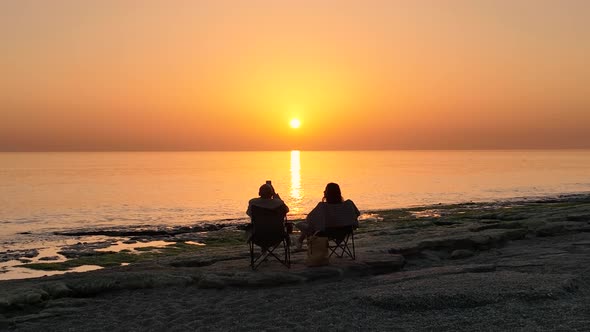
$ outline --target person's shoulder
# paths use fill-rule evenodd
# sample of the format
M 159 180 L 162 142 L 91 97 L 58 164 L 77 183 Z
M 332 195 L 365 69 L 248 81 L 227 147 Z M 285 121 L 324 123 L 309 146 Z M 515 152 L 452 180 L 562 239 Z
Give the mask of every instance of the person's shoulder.
M 315 207 L 314 207 L 312 211 L 317 210 L 319 210 L 323 208 L 327 203 L 320 201 L 320 203 L 319 201 Z
M 348 199 L 343 203 L 348 206 L 349 206 L 349 208 L 353 209 L 357 215 L 360 215 L 360 212 L 358 208 L 352 200 Z
M 254 197 L 256 198 L 253 198 L 249 200 L 249 204 L 255 203 L 260 201 L 260 198 L 258 197 Z

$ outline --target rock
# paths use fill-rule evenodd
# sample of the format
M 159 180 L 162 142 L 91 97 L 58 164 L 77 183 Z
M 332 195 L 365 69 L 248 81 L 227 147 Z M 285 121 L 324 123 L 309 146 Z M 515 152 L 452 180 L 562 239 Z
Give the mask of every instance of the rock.
M 423 250 L 420 256 L 429 260 L 436 262 L 440 262 L 441 260 L 440 253 L 436 251 L 430 250 Z
M 42 320 L 40 319 L 48 318 L 53 316 L 53 314 L 45 312 L 41 312 L 41 313 L 25 315 L 23 316 L 19 316 L 12 318 L 13 322 L 18 324 L 30 321 Z
M 590 215 L 586 214 L 582 215 L 568 215 L 566 218 L 567 221 L 584 222 L 586 222 L 590 221 Z
M 308 281 L 313 281 L 321 279 L 341 278 L 344 274 L 344 270 L 329 266 L 323 266 L 321 267 L 309 268 L 296 274 L 303 277 Z
M 61 282 L 51 282 L 43 284 L 42 283 L 41 288 L 52 298 L 60 298 L 68 296 L 73 293 L 72 292 L 72 291 L 65 283 Z
M 434 220 L 431 222 L 435 225 L 440 226 L 448 226 L 458 224 L 462 223 L 461 222 L 448 220 L 438 219 L 439 220 Z
M 233 255 L 212 257 L 206 258 L 208 257 L 201 257 L 185 259 L 176 259 L 168 264 L 172 266 L 177 267 L 203 267 L 212 265 L 219 262 L 236 260 L 240 260 L 250 256 L 249 255 L 241 254 L 238 255 Z
M 496 268 L 497 268 L 495 264 L 476 264 L 472 265 L 462 265 L 461 267 L 463 272 L 476 273 L 491 272 L 496 270 Z
M 35 304 L 39 303 L 43 301 L 44 297 L 47 297 L 48 294 L 44 292 L 40 291 L 36 292 L 35 291 L 31 291 L 25 294 L 25 300 L 24 302 L 28 304 Z
M 170 265 L 176 267 L 202 267 L 211 265 L 217 262 L 218 260 L 213 259 L 209 258 L 191 258 L 193 259 L 178 260 L 171 262 Z
M 471 308 L 489 304 L 506 302 L 511 300 L 532 301 L 543 299 L 553 299 L 560 296 L 568 296 L 576 290 L 576 281 L 571 275 L 533 274 L 508 271 L 477 273 L 467 273 L 440 275 L 435 278 L 415 278 L 403 280 L 374 287 L 369 287 L 356 290 L 359 299 L 384 309 L 399 311 L 408 311 L 459 308 Z
M 3 312 L 7 310 L 11 305 L 12 304 L 8 297 L 3 294 L 1 294 L 0 297 L 0 312 Z
M 81 243 L 79 242 L 76 244 L 68 246 L 62 248 L 58 253 L 68 258 L 76 258 L 80 257 L 106 254 L 109 252 L 101 251 L 96 251 L 96 249 L 102 249 L 107 248 L 113 245 L 114 243 L 110 241 L 104 241 L 100 242 L 86 243 L 88 242 Z
M 474 255 L 474 252 L 470 250 L 462 249 L 458 250 L 454 250 L 451 254 L 450 257 L 452 259 L 460 259 L 470 257 Z
M 552 223 L 546 224 L 540 227 L 535 230 L 535 234 L 540 237 L 554 236 L 557 235 L 567 233 L 570 231 L 569 226 L 572 224 L 565 222 L 554 222 L 556 223 Z
M 392 254 L 401 254 L 405 256 L 410 257 L 423 253 L 427 250 L 434 252 L 439 252 L 444 251 L 451 252 L 455 250 L 465 249 L 470 250 L 485 250 L 502 245 L 508 241 L 524 239 L 528 233 L 528 229 L 519 228 L 495 229 L 488 229 L 478 232 L 466 232 L 451 236 L 445 235 L 433 236 L 423 240 L 408 242 L 389 249 L 388 252 Z M 426 254 L 427 258 L 437 261 L 432 255 Z
M 199 280 L 196 287 L 208 289 L 210 288 L 217 289 L 221 289 L 226 287 L 227 286 L 225 282 L 218 276 L 213 274 L 204 274 Z
M 405 243 L 396 247 L 390 248 L 387 253 L 394 254 L 400 254 L 406 256 L 411 256 L 416 255 L 420 253 L 422 249 L 421 247 L 421 243 L 420 243 L 416 241 L 412 241 L 414 242 Z
M 39 255 L 38 250 L 34 249 L 31 249 L 24 252 L 23 256 L 27 258 L 33 258 Z
M 544 225 L 546 226 L 539 227 L 535 232 L 537 236 L 542 237 L 552 236 L 562 232 L 564 231 L 564 227 L 561 225 Z
M 364 263 L 370 267 L 370 271 L 372 274 L 376 274 L 389 273 L 401 270 L 406 264 L 405 259 L 402 255 L 393 255 L 390 259 L 384 260 L 373 260 L 367 259 Z
M 287 272 L 275 272 L 261 273 L 251 273 L 239 275 L 239 273 L 237 280 L 235 279 L 230 282 L 226 281 L 229 284 L 233 286 L 263 287 L 276 286 L 287 284 L 293 284 L 297 283 L 304 282 L 306 279 L 298 275 Z
M 481 248 L 482 246 L 486 246 L 490 243 L 491 239 L 491 237 L 486 235 L 475 235 L 471 237 L 470 238 L 472 242 L 473 242 L 476 247 Z
M 490 229 L 507 229 L 526 228 L 526 226 L 523 222 L 517 221 L 501 222 L 497 222 L 497 219 L 495 223 L 490 223 L 482 225 L 475 226 L 469 229 L 471 230 L 469 231 L 478 232 Z
M 39 261 L 53 261 L 60 260 L 60 257 L 58 256 L 45 256 L 47 257 L 43 257 L 39 258 Z
M 522 213 L 516 213 L 512 211 L 507 211 L 505 212 L 496 213 L 495 218 L 504 221 L 513 221 L 527 219 L 532 216 L 530 214 Z
M 491 246 L 496 246 L 501 245 L 508 241 L 513 240 L 520 240 L 525 238 L 528 232 L 528 229 L 493 229 L 478 233 L 486 235 L 490 237 L 489 244 Z
M 416 229 L 408 228 L 410 229 L 404 229 L 394 230 L 389 232 L 390 235 L 398 235 L 411 234 L 415 234 L 419 231 Z
M 104 274 L 96 275 L 88 275 L 88 277 L 81 276 L 77 278 L 66 281 L 65 286 L 72 290 L 72 296 L 91 296 L 109 291 L 125 289 L 141 289 L 168 286 L 183 286 L 193 283 L 192 277 L 181 275 L 174 275 L 166 273 L 156 273 L 147 271 L 141 272 L 120 273 L 109 275 Z
M 39 254 L 37 249 L 20 249 L 18 250 L 8 250 L 4 252 L 0 252 L 0 262 L 4 262 L 12 260 L 19 260 L 27 258 L 33 258 L 37 256 Z

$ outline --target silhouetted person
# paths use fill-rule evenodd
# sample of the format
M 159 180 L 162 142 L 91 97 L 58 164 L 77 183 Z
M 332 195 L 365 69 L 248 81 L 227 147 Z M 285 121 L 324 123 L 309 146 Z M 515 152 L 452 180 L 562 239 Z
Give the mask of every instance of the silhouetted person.
M 263 184 L 259 189 L 259 197 L 251 199 L 249 202 L 248 207 L 246 214 L 251 217 L 251 208 L 253 205 L 267 209 L 276 210 L 284 214 L 288 214 L 289 209 L 282 199 L 280 198 L 279 194 L 275 192 L 274 188 L 268 184 Z
M 325 189 L 323 199 L 307 216 L 305 221 L 296 224 L 296 227 L 301 230 L 301 234 L 297 242 L 297 247 L 301 248 L 303 241 L 306 237 L 314 234 L 319 231 L 323 231 L 327 226 L 332 227 L 351 226 L 349 225 L 358 226 L 358 219 L 360 212 L 352 200 L 345 200 L 343 199 L 339 185 L 335 183 L 328 183 Z
M 249 200 L 248 207 L 246 213 L 248 216 L 253 217 L 251 212 L 252 206 L 256 206 L 262 208 L 276 211 L 281 214 L 285 215 L 289 212 L 289 208 L 275 191 L 271 184 L 263 184 L 259 189 L 259 197 Z M 249 241 L 252 234 L 251 225 L 248 225 L 246 229 L 247 241 Z

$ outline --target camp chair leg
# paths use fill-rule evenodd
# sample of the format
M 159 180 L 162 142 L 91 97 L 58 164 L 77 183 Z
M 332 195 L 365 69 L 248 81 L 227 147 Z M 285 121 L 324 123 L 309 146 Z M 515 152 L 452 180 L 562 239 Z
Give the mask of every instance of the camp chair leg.
M 328 247 L 330 251 L 330 253 L 328 257 L 330 257 L 335 254 L 336 254 L 337 257 L 340 257 L 336 251 L 337 250 L 339 246 L 337 244 L 332 246 L 329 245 Z
M 329 257 L 335 254 L 339 258 L 343 258 L 345 254 L 355 261 L 356 257 L 354 239 L 354 232 L 350 232 L 352 233 L 346 235 L 346 236 L 343 240 L 339 242 L 335 238 L 330 239 L 334 244 L 329 246 L 330 252 Z
M 287 243 L 284 239 L 283 241 L 279 243 L 273 247 L 267 248 L 267 250 L 254 260 L 254 244 L 251 245 L 251 264 L 252 270 L 256 270 L 263 262 L 267 260 L 269 256 L 272 256 L 282 264 L 289 268 L 290 268 L 290 253 L 288 245 L 287 247 Z M 284 258 L 282 259 L 274 252 L 282 243 L 284 247 Z
M 284 261 L 284 265 L 286 265 L 289 269 L 290 267 L 290 247 L 288 241 L 285 240 L 283 244 L 284 246 L 285 256 Z
M 267 260 L 268 256 L 272 254 L 271 249 L 269 249 L 265 252 L 260 254 L 253 262 L 252 269 L 255 270 L 265 261 Z
M 345 239 L 342 248 L 342 257 L 346 254 L 348 256 L 353 260 L 355 260 L 355 256 L 354 237 L 354 232 L 351 232 Z M 350 244 L 352 247 L 352 251 L 349 245 L 348 246 L 350 240 Z
M 251 242 L 249 242 L 250 256 L 250 265 L 253 270 L 254 270 L 254 261 L 255 263 L 254 254 L 254 244 Z
M 351 234 L 352 253 L 351 258 L 352 256 L 352 260 L 355 260 L 356 258 L 355 248 L 354 237 L 354 231 L 352 231 Z
M 337 258 L 342 258 L 344 254 L 344 252 L 346 245 L 346 239 L 344 239 L 340 242 L 333 238 L 332 238 L 328 240 L 331 241 L 335 244 L 333 245 L 329 246 L 330 252 L 329 257 L 330 257 L 335 254 Z M 337 252 L 340 248 L 341 252 Z
M 341 245 L 342 252 L 341 253 L 340 258 L 343 258 L 345 254 L 350 255 L 350 249 L 349 251 L 348 245 L 349 235 L 347 235 L 345 239 Z

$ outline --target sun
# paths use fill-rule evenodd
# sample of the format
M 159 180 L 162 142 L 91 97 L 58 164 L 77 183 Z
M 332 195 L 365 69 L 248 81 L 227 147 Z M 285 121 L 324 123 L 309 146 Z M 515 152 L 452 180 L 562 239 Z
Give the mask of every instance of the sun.
M 296 129 L 300 127 L 301 125 L 301 121 L 299 119 L 295 118 L 290 120 L 289 124 L 291 128 Z

